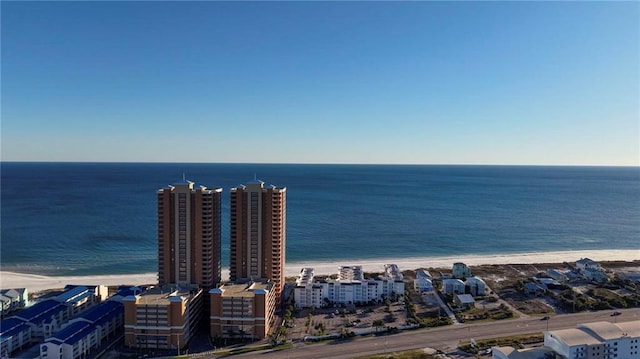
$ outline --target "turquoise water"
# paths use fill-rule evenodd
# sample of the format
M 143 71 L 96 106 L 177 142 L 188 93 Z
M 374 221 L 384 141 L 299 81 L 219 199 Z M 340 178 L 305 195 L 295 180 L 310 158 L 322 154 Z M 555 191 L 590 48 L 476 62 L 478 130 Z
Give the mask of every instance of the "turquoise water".
M 5 270 L 54 275 L 80 275 L 152 272 L 156 270 L 156 190 L 182 178 L 182 174 L 199 185 L 223 188 L 223 267 L 228 261 L 228 195 L 230 187 L 252 180 L 255 174 L 266 183 L 287 187 L 287 262 L 535 252 L 599 249 L 640 249 L 640 167 L 446 166 L 338 165 L 254 164 L 28 163 L 2 163 L 1 167 L 1 268 Z

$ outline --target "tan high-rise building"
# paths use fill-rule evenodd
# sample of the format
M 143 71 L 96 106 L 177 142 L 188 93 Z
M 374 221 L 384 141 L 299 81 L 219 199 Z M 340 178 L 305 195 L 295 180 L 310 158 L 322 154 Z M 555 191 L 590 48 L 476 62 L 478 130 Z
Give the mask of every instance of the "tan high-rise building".
M 255 180 L 244 185 L 231 189 L 230 198 L 230 280 L 234 282 L 247 279 L 253 280 L 266 279 L 273 281 L 277 300 L 279 302 L 284 284 L 285 245 L 286 223 L 286 187 L 265 186 L 263 181 Z
M 220 284 L 221 274 L 221 256 L 220 252 L 221 242 L 221 188 L 209 189 L 203 186 L 194 189 L 194 182 L 184 181 L 161 189 L 157 191 L 158 217 L 158 277 L 160 285 L 171 284 L 193 284 L 206 289 L 212 288 Z

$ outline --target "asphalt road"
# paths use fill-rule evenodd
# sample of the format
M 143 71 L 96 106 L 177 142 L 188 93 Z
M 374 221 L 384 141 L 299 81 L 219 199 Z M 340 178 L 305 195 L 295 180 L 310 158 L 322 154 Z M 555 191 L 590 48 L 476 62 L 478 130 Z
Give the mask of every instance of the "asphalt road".
M 425 329 L 402 332 L 397 334 L 374 337 L 355 338 L 345 341 L 307 344 L 297 342 L 294 348 L 274 352 L 250 353 L 236 357 L 252 357 L 268 359 L 272 358 L 277 359 L 285 358 L 308 359 L 327 358 L 344 359 L 367 355 L 396 351 L 424 348 L 433 348 L 448 352 L 454 350 L 460 340 L 480 339 L 541 332 L 547 330 L 554 330 L 572 328 L 581 323 L 601 321 L 618 322 L 640 320 L 640 308 L 619 310 L 622 314 L 615 317 L 611 317 L 611 311 L 588 312 L 553 316 L 549 321 L 542 320 L 538 317 L 523 318 L 478 324 L 461 324 L 431 329 Z

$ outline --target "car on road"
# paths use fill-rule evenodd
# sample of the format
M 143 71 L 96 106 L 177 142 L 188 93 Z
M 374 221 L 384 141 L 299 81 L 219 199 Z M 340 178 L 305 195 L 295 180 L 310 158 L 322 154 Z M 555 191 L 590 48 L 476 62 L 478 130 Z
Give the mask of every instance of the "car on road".
M 549 316 L 545 316 L 540 319 L 543 321 L 548 320 L 551 318 Z
M 615 311 L 611 313 L 611 316 L 616 316 L 621 315 L 621 312 L 617 311 Z

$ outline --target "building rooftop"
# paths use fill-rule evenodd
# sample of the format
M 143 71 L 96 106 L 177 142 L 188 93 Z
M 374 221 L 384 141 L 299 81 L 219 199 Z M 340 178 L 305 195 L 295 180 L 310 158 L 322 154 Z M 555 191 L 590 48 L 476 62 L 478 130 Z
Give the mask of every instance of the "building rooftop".
M 339 281 L 348 280 L 357 280 L 361 281 L 364 280 L 364 274 L 363 276 L 362 266 L 342 266 L 339 268 L 338 279 Z
M 548 347 L 543 346 L 539 347 L 518 350 L 512 347 L 493 347 L 492 351 L 501 353 L 505 356 L 510 359 L 544 359 L 549 358 L 549 355 L 555 355 L 555 351 Z
M 1 321 L 0 322 L 0 341 L 4 341 L 6 337 L 9 338 L 17 333 L 29 328 L 29 325 L 24 322 L 24 321 L 14 317 L 10 317 Z
M 468 294 L 460 294 L 458 295 L 457 296 L 458 300 L 463 304 L 471 304 L 475 303 L 475 301 L 472 295 Z
M 164 286 L 152 287 L 140 294 L 135 296 L 138 304 L 151 305 L 166 305 L 171 301 L 176 300 L 189 300 L 191 295 L 199 291 L 196 286 L 181 286 L 174 284 L 169 284 Z
M 87 293 L 90 297 L 92 294 L 86 286 L 75 286 L 71 287 L 64 292 L 58 295 L 55 299 L 61 302 L 76 302 L 87 297 Z
M 583 330 L 579 329 L 572 328 L 561 330 L 549 331 L 549 334 L 555 338 L 564 342 L 569 346 L 584 345 L 592 345 L 601 343 L 601 341 L 597 339 L 593 336 Z
M 422 278 L 431 279 L 432 277 L 430 273 L 426 270 L 424 269 L 420 269 L 416 270 L 416 277 L 418 278 Z
M 219 288 L 222 292 L 222 297 L 253 297 L 256 293 L 267 292 L 271 290 L 273 283 L 265 280 L 259 281 L 252 281 L 245 283 L 227 283 Z
M 385 273 L 383 279 L 388 279 L 396 281 L 402 281 L 403 279 L 403 275 L 396 264 L 386 264 L 384 265 Z
M 640 320 L 635 320 L 637 321 L 621 322 L 617 323 L 616 325 L 623 331 L 623 335 L 636 338 L 640 337 Z
M 601 340 L 601 341 L 605 341 L 609 340 L 616 339 L 626 336 L 624 335 L 626 331 L 622 329 L 616 324 L 604 321 L 596 322 L 582 324 L 578 325 L 578 328 L 583 330 Z M 639 323 L 637 320 L 634 325 L 638 325 Z
M 123 312 L 123 306 L 120 302 L 114 301 L 106 301 L 96 305 L 80 315 L 79 317 L 87 320 L 94 323 L 98 321 L 103 318 L 109 318 L 119 313 Z
M 313 281 L 314 275 L 314 269 L 312 268 L 303 268 L 300 272 L 298 279 L 296 281 L 296 285 L 300 286 L 304 286 Z
M 10 289 L 6 289 L 0 290 L 0 295 L 3 295 L 10 298 L 17 298 L 23 295 L 26 290 L 25 288 L 14 288 Z
M 575 262 L 578 264 L 593 265 L 598 265 L 599 263 L 595 261 L 590 259 L 591 258 L 583 258 Z
M 51 337 L 46 340 L 46 342 L 53 342 L 57 344 L 61 344 L 63 343 L 71 345 L 75 344 L 78 341 L 85 337 L 92 332 L 96 330 L 96 326 L 92 324 L 81 321 L 73 322 L 66 326 L 61 330 L 56 333 Z
M 58 314 L 60 311 L 67 310 L 67 306 L 61 303 L 54 299 L 49 299 L 41 302 L 39 302 L 33 305 L 16 314 L 15 317 L 19 318 L 32 323 L 40 323 L 45 320 L 51 318 L 51 316 Z

